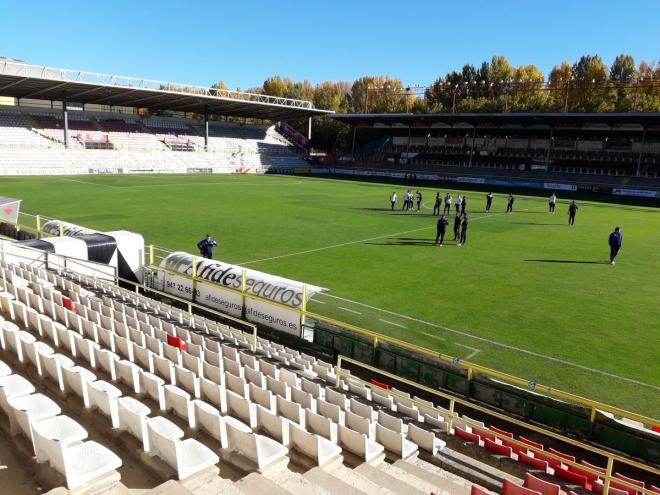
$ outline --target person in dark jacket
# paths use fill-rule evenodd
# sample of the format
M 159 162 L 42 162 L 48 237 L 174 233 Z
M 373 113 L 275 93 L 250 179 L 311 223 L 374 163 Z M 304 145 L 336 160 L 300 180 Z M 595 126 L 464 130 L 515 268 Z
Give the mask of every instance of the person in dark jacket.
M 459 241 L 460 237 L 461 217 L 461 216 L 457 214 L 454 221 L 454 241 Z
M 433 215 L 439 215 L 440 213 L 440 209 L 442 201 L 442 198 L 440 192 L 437 192 L 433 211 Z
M 466 214 L 467 200 L 466 196 L 463 196 L 461 206 L 461 214 L 464 215 Z
M 201 256 L 208 259 L 212 259 L 215 246 L 217 246 L 217 242 L 209 235 L 211 234 L 206 234 L 205 238 L 197 243 L 197 248 L 199 249 Z
M 622 245 L 622 235 L 619 227 L 615 227 L 614 231 L 610 234 L 608 242 L 610 247 L 610 264 L 615 265 L 615 259 Z
M 449 222 L 443 214 L 439 219 L 437 223 L 437 233 L 436 237 L 435 244 L 441 247 L 443 246 L 444 236 L 445 236 L 446 228 Z
M 493 197 L 493 193 L 491 192 L 489 192 L 486 197 L 486 212 L 490 212 L 492 204 Z
M 466 213 L 461 224 L 461 232 L 459 241 L 458 245 L 460 246 L 466 244 L 467 236 L 468 221 L 468 217 Z
M 569 216 L 568 225 L 574 225 L 575 218 L 578 207 L 575 202 L 573 200 L 569 206 L 568 213 Z
M 506 213 L 512 213 L 513 209 L 513 206 L 515 198 L 514 198 L 513 194 L 510 193 L 508 197 Z

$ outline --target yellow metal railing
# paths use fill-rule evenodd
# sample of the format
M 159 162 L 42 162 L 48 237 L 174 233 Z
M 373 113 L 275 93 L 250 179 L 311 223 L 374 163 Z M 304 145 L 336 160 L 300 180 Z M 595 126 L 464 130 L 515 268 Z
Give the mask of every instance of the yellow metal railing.
M 654 495 L 650 489 L 644 489 L 613 476 L 613 465 L 615 461 L 636 468 L 653 475 L 660 476 L 660 470 L 650 466 L 593 446 L 544 428 L 525 422 L 444 392 L 422 385 L 407 379 L 343 355 L 339 355 L 335 369 L 336 379 L 336 386 L 339 387 L 342 378 L 360 383 L 370 388 L 376 388 L 382 393 L 386 393 L 395 398 L 412 403 L 419 408 L 442 416 L 448 424 L 448 434 L 451 434 L 456 421 L 474 428 L 483 430 L 497 438 L 501 439 L 558 461 L 565 465 L 574 467 L 597 476 L 604 480 L 604 495 L 608 494 L 611 481 L 645 494 Z M 456 404 L 483 413 L 542 435 L 565 443 L 603 457 L 607 459 L 607 465 L 605 474 L 576 462 L 572 462 L 565 458 L 535 447 L 491 430 L 477 422 L 465 417 L 458 417 L 454 411 Z M 449 401 L 449 409 L 447 410 L 430 406 L 423 402 L 398 392 L 378 387 L 367 381 L 353 375 L 348 371 L 342 368 L 342 363 L 349 363 L 354 366 L 364 369 Z

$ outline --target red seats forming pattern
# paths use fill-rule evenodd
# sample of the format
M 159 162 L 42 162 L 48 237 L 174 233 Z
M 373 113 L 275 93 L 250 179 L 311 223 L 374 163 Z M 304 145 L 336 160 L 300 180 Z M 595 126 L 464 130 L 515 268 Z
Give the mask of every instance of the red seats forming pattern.
M 649 490 L 655 493 L 656 493 L 660 494 L 660 487 L 654 486 L 656 485 L 651 485 L 649 488 Z
M 631 492 L 627 491 L 626 487 L 622 485 L 617 486 L 616 482 L 611 482 L 609 490 L 609 495 L 628 495 L 631 493 L 635 494 L 635 491 L 630 488 Z M 604 482 L 596 482 L 593 486 L 593 491 L 597 494 L 602 494 L 604 491 Z
M 551 483 L 538 478 L 529 473 L 526 473 L 524 480 L 523 486 L 530 489 L 535 490 L 539 492 L 543 495 L 560 495 L 560 485 Z
M 522 453 L 524 454 L 528 454 L 528 449 L 513 442 L 508 440 L 502 439 L 502 444 L 511 448 L 514 453 L 518 454 Z
M 575 462 L 575 457 L 561 452 L 556 450 L 552 448 L 550 448 L 546 451 L 559 457 L 563 458 L 572 462 Z
M 472 485 L 470 495 L 489 495 L 489 492 L 475 485 Z
M 595 481 L 599 479 L 599 476 L 597 475 L 581 469 L 577 467 L 572 466 L 568 465 L 568 470 L 576 474 L 583 476 L 587 479 L 588 482 L 593 484 Z
M 641 488 L 645 488 L 645 483 L 642 481 L 636 480 L 625 476 L 617 472 L 617 473 L 614 474 L 614 477 L 622 480 L 629 483 L 637 486 Z
M 491 440 L 493 442 L 497 441 L 496 440 L 496 439 L 495 435 L 494 435 L 488 431 L 478 428 L 474 427 L 473 429 L 472 427 L 472 432 L 478 435 L 482 440 L 487 439 Z
M 543 454 L 539 452 L 534 452 L 534 457 L 538 459 L 546 461 L 550 467 L 556 470 L 562 468 L 562 462 L 554 458 Z
M 390 386 L 373 378 L 371 378 L 370 381 L 370 383 L 378 387 L 383 389 L 388 390 L 390 389 Z

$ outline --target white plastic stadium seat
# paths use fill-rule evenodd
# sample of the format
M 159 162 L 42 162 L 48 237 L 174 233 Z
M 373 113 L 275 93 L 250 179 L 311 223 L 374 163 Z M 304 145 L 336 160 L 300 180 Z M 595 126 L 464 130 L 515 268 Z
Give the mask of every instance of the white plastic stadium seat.
M 342 450 L 337 444 L 318 435 L 312 433 L 308 433 L 297 425 L 292 424 L 290 428 L 290 448 L 298 451 L 315 461 L 318 466 L 323 466 L 335 459 L 341 454 Z
M 287 447 L 267 437 L 256 434 L 243 431 L 231 424 L 227 424 L 227 432 L 229 447 L 234 451 L 254 462 L 259 470 L 264 469 L 285 456 L 288 452 Z
M 220 458 L 212 451 L 196 440 L 192 439 L 180 440 L 184 433 L 165 418 L 157 417 L 147 420 L 147 427 L 149 439 L 150 454 L 158 456 L 177 472 L 178 479 L 183 480 L 218 463 Z
M 26 437 L 32 441 L 32 430 L 31 426 L 33 422 L 56 416 L 61 412 L 60 407 L 54 401 L 42 394 L 37 393 L 20 397 L 16 397 L 8 399 L 8 408 L 10 412 L 9 416 L 11 425 L 12 433 L 17 433 L 19 428 Z
M 149 452 L 149 446 L 146 422 L 151 411 L 146 405 L 131 397 L 125 396 L 117 399 L 117 406 L 119 423 L 118 428 L 122 430 L 127 431 L 142 442 L 144 452 Z
M 414 443 L 406 439 L 403 434 L 390 430 L 379 424 L 376 424 L 376 441 L 385 447 L 386 450 L 395 454 L 404 459 L 406 459 L 412 455 L 418 450 L 418 446 Z
M 369 463 L 374 460 L 384 452 L 384 447 L 380 444 L 369 440 L 366 435 L 354 431 L 344 426 L 340 425 L 338 427 L 338 435 L 339 445 L 343 448 Z
M 407 439 L 418 445 L 422 449 L 429 452 L 434 455 L 445 447 L 446 443 L 442 440 L 437 438 L 433 432 L 419 427 L 412 423 L 408 425 L 408 432 Z

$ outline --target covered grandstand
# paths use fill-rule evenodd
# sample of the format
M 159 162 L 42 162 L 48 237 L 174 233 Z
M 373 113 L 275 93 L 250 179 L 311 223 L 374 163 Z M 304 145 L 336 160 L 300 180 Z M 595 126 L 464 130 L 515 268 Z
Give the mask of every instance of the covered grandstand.
M 333 115 L 332 118 L 353 126 L 353 145 L 350 158 L 360 168 L 386 169 L 421 174 L 431 173 L 452 176 L 468 175 L 478 177 L 512 177 L 542 181 L 560 180 L 569 182 L 599 184 L 610 188 L 626 184 L 641 188 L 660 186 L 660 116 L 656 113 L 456 113 L 452 114 L 371 114 Z

